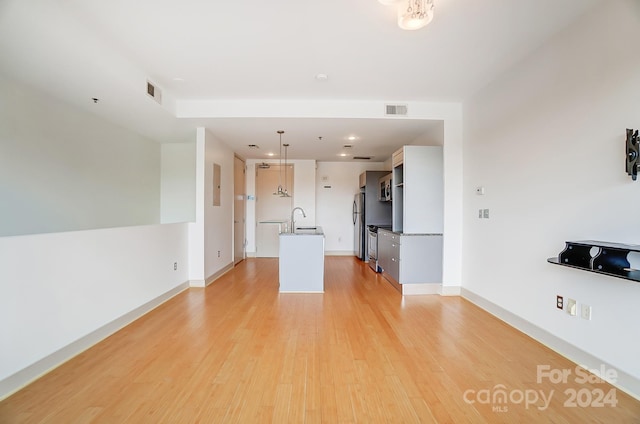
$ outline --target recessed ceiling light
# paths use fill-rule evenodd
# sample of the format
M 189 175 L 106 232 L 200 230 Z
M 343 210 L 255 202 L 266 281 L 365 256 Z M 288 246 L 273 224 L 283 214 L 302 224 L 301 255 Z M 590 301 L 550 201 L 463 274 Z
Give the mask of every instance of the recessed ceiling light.
M 341 157 L 345 157 L 350 156 L 346 153 L 341 153 L 337 155 Z
M 356 140 L 357 138 L 356 136 L 350 135 L 352 136 L 348 136 L 347 139 L 351 141 Z
M 276 155 L 275 154 L 271 152 L 269 152 L 265 155 L 272 157 Z
M 318 81 L 327 81 L 328 79 L 328 75 L 323 73 L 318 73 L 320 74 L 316 74 L 315 79 Z

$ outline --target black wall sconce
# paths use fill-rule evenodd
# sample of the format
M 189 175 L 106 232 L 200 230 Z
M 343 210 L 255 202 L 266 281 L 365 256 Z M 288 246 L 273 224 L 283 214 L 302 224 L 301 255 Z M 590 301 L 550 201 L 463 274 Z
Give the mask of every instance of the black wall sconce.
M 634 181 L 637 179 L 639 160 L 640 151 L 639 144 L 638 129 L 626 129 L 626 170 L 627 174 L 631 176 Z

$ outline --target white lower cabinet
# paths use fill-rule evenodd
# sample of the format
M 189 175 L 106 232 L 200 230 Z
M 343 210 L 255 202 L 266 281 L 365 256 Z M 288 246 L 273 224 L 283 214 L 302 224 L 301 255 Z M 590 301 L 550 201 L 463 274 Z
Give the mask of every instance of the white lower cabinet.
M 384 277 L 404 294 L 403 284 L 442 284 L 442 234 L 403 234 L 379 229 L 378 236 L 378 262 L 383 271 Z

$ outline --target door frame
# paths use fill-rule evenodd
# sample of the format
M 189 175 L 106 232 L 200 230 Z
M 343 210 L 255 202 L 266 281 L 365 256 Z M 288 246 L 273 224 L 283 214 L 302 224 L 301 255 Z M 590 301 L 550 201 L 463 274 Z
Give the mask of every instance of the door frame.
M 233 240 L 233 250 L 234 266 L 246 258 L 246 247 L 247 243 L 246 232 L 246 170 L 247 168 L 245 160 L 239 156 L 234 155 L 234 209 L 233 216 L 234 224 L 233 229 L 234 233 Z M 238 256 L 239 250 L 236 244 L 239 237 L 242 241 L 242 247 L 241 254 Z M 240 208 L 241 214 L 236 214 Z

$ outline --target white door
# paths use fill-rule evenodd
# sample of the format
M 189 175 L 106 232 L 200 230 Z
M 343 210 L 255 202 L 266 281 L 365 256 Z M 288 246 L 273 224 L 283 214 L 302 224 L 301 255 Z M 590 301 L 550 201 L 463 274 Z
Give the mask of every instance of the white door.
M 234 264 L 236 264 L 245 258 L 245 220 L 246 222 L 245 213 L 246 208 L 245 206 L 246 198 L 245 193 L 246 189 L 245 178 L 245 162 L 241 159 L 235 156 L 234 161 Z
M 282 165 L 282 173 L 279 165 L 257 165 L 256 170 L 256 257 L 279 257 L 279 232 L 290 219 L 291 211 L 293 207 L 293 165 L 287 165 L 285 178 L 285 167 Z M 286 188 L 291 197 L 283 197 L 276 194 L 279 185 Z

